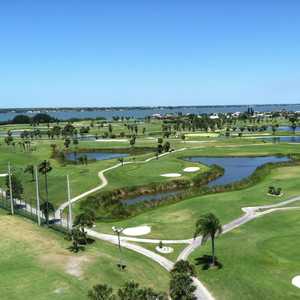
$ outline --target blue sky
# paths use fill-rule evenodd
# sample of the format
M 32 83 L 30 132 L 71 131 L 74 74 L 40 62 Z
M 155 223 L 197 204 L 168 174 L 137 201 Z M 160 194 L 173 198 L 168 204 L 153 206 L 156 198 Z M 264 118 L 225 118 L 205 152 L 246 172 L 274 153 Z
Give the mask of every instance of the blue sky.
M 60 0 L 42 1 L 10 0 L 0 2 L 0 107 L 63 106 L 119 106 L 142 105 L 199 105 L 222 104 L 285 103 L 300 103 L 300 0 L 253 0 L 249 1 L 217 0 L 213 1 L 191 0 L 146 0 L 72 1 Z

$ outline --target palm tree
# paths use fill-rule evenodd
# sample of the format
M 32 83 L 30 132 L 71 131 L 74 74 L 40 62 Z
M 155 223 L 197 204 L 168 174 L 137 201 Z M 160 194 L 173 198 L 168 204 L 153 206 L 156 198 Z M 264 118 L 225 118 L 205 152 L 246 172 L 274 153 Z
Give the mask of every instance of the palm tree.
M 170 295 L 173 300 L 179 300 L 183 299 L 188 300 L 194 300 L 198 299 L 194 296 L 194 292 L 197 288 L 193 285 L 193 281 L 189 274 L 185 273 L 174 273 L 171 278 L 170 285 Z
M 87 238 L 86 233 L 84 229 L 84 227 L 89 227 L 90 229 L 93 225 L 95 221 L 95 213 L 92 211 L 86 211 L 76 216 L 74 221 L 73 226 L 74 227 L 78 226 L 80 229 L 82 233 L 83 237 L 85 243 L 87 243 Z
M 53 205 L 53 204 L 48 201 L 45 202 L 40 205 L 40 209 L 44 215 L 46 220 L 46 224 L 49 225 L 49 216 L 51 212 L 52 214 L 55 210 L 54 206 Z
M 122 167 L 124 164 L 124 158 L 122 157 L 117 160 L 121 163 Z
M 213 214 L 212 213 L 208 213 L 208 214 L 201 216 L 196 223 L 196 227 L 194 235 L 194 239 L 195 238 L 200 235 L 202 235 L 202 243 L 206 242 L 208 238 L 211 238 L 212 248 L 212 266 L 216 265 L 215 264 L 215 237 L 222 233 L 222 226 L 219 219 Z
M 46 207 L 46 211 L 49 212 L 49 207 L 48 190 L 48 180 L 47 173 L 49 173 L 52 169 L 50 162 L 46 160 L 45 160 L 39 164 L 38 169 L 39 172 L 44 175 L 45 181 L 45 187 L 46 199 L 45 203 Z M 47 225 L 49 225 L 49 220 L 47 216 L 50 214 L 48 212 L 46 217 L 46 215 L 45 214 L 46 220 Z
M 180 260 L 176 262 L 171 272 L 172 275 L 176 273 L 186 273 L 190 275 L 191 276 L 196 276 L 196 273 L 194 265 L 190 264 L 188 261 L 182 260 Z
M 277 129 L 276 125 L 272 125 L 271 127 L 272 131 L 272 133 L 274 136 Z
M 129 142 L 130 142 L 131 147 L 135 147 L 134 146 L 136 142 L 136 138 L 137 137 L 133 136 L 132 137 Z
M 24 173 L 30 173 L 32 177 L 32 181 L 36 180 L 35 179 L 34 174 L 34 166 L 30 164 L 31 165 L 27 165 L 24 171 Z
M 150 288 L 144 288 L 139 286 L 139 284 L 133 281 L 129 281 L 131 282 L 126 282 L 124 286 L 118 289 L 118 294 L 117 292 L 118 297 L 117 299 L 123 300 L 134 299 L 139 300 L 137 299 L 157 300 L 164 300 L 168 298 L 163 294 L 159 293 L 158 293 Z
M 92 291 L 91 289 L 88 293 L 88 298 L 92 300 L 111 300 L 116 299 L 114 295 L 113 294 L 113 289 L 105 284 L 98 284 L 94 286 L 93 285 Z
M 293 134 L 295 134 L 295 129 L 296 131 L 297 126 L 295 122 L 293 122 L 290 127 L 292 128 Z
M 74 228 L 68 233 L 66 238 L 71 241 L 72 241 L 72 245 L 69 249 L 73 252 L 77 253 L 80 249 L 85 249 L 81 246 L 80 246 L 82 239 L 82 233 L 79 228 Z

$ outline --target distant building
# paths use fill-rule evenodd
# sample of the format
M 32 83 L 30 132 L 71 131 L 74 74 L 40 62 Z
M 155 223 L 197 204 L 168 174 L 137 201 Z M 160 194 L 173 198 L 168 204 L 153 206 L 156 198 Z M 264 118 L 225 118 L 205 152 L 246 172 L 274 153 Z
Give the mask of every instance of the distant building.
M 219 116 L 215 114 L 212 115 L 208 118 L 213 119 L 219 119 Z

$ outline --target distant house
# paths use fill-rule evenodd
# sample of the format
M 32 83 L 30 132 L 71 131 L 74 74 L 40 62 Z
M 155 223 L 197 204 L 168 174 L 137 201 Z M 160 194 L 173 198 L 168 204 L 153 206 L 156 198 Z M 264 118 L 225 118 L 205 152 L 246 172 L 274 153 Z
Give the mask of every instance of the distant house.
M 236 117 L 236 118 L 240 116 L 241 112 L 234 112 L 232 115 L 232 117 Z
M 212 115 L 208 117 L 211 119 L 219 119 L 219 116 L 215 114 Z
M 157 119 L 161 119 L 164 117 L 162 115 L 158 113 L 159 114 L 154 114 L 153 113 L 152 118 Z

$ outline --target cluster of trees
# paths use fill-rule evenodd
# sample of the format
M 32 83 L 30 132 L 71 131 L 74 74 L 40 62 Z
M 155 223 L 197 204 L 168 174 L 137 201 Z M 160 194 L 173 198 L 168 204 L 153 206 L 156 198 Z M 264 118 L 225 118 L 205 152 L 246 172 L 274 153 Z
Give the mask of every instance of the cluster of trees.
M 30 118 L 30 116 L 21 114 L 14 117 L 10 122 L 10 123 L 15 124 L 25 124 L 38 125 L 41 123 L 47 123 L 56 122 L 59 120 L 55 118 L 54 118 L 49 115 L 45 113 L 39 113 Z
M 268 194 L 277 196 L 281 195 L 282 190 L 283 189 L 279 187 L 277 188 L 273 186 L 269 186 L 268 190 Z
M 124 122 L 125 120 L 128 121 L 132 118 L 127 116 L 126 117 L 122 116 L 114 116 L 111 118 L 115 121 L 119 121 Z
M 44 176 L 45 184 L 44 182 L 45 192 L 45 197 L 44 201 L 40 205 L 40 209 L 45 216 L 46 224 L 49 225 L 49 215 L 55 211 L 54 205 L 49 201 L 48 182 L 48 174 L 52 169 L 50 162 L 44 159 L 38 166 L 38 172 Z M 12 195 L 13 199 L 19 199 L 19 200 L 23 199 L 24 190 L 23 185 L 21 180 L 14 170 L 11 175 Z M 31 163 L 24 169 L 24 173 L 30 173 L 33 182 L 35 180 L 34 171 L 34 167 Z M 9 175 L 6 178 L 6 186 L 7 188 L 6 193 L 7 197 L 10 193 Z
M 171 272 L 170 289 L 170 295 L 172 300 L 183 300 L 181 299 L 190 300 L 195 300 L 197 299 L 194 295 L 196 288 L 193 284 L 193 280 L 192 277 L 196 275 L 195 269 L 193 265 L 191 265 L 188 261 L 180 260 L 174 266 Z
M 199 130 L 207 132 L 209 130 L 214 131 L 217 129 L 222 129 L 224 124 L 227 120 L 222 118 L 214 119 L 209 118 L 209 115 L 204 114 L 200 116 L 192 114 L 186 117 L 178 117 L 177 119 L 173 120 L 164 120 L 163 124 L 162 125 L 162 132 L 164 133 L 171 134 L 172 132 L 189 131 L 193 131 Z
M 158 141 L 157 149 L 157 153 L 160 154 L 163 152 L 169 152 L 171 148 L 171 145 L 169 141 L 165 141 L 167 142 L 163 143 L 163 138 L 158 138 L 157 143 Z
M 80 155 L 78 158 L 78 162 L 83 165 L 87 165 L 88 163 L 88 159 L 87 155 Z M 76 153 L 75 151 L 74 154 Z
M 99 284 L 94 286 L 88 293 L 88 298 L 92 300 L 146 300 L 144 299 L 151 300 L 166 300 L 168 299 L 166 294 L 157 292 L 150 288 L 139 287 L 139 284 L 133 281 L 125 283 L 123 287 L 119 288 L 115 294 L 112 288 L 105 284 Z

